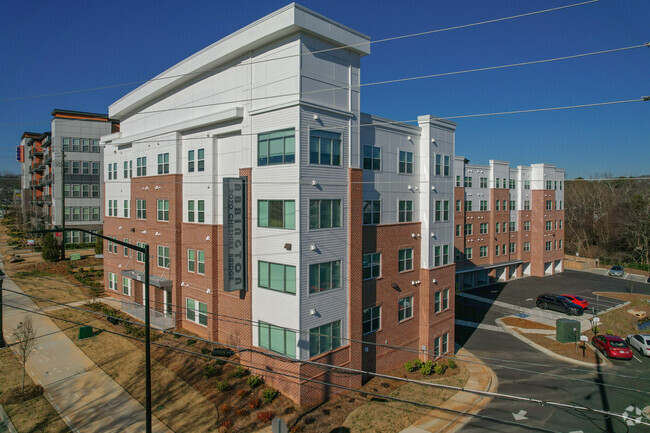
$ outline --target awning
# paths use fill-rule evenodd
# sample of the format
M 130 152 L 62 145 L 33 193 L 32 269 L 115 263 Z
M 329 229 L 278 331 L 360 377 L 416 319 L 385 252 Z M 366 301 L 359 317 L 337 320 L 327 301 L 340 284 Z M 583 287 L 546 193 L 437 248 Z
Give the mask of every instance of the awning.
M 171 280 L 155 276 L 150 274 L 149 279 L 149 284 L 153 286 L 168 290 L 171 290 L 173 282 Z M 121 275 L 135 280 L 144 283 L 144 272 L 135 270 L 122 270 Z
M 524 262 L 521 260 L 513 260 L 515 261 L 502 262 L 484 266 L 477 266 L 467 267 L 457 270 L 454 274 L 458 274 L 490 269 L 507 266 L 515 264 L 520 264 Z

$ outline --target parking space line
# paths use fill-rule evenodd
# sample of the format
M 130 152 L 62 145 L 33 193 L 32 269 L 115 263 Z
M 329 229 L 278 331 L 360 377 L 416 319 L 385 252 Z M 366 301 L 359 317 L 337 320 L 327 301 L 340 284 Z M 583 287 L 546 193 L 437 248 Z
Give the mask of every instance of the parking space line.
M 637 360 L 638 362 L 643 363 L 640 359 L 633 355 L 633 358 Z

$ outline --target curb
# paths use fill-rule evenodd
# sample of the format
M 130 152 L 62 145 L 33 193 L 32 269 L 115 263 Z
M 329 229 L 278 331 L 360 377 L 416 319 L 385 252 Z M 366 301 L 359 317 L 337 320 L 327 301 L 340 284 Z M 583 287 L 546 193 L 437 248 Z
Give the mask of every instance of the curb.
M 585 367 L 593 368 L 597 365 L 586 362 L 577 360 L 560 355 L 536 343 L 517 332 L 513 330 L 507 325 L 502 322 L 501 318 L 495 320 L 495 322 L 507 332 L 526 344 L 549 356 L 562 361 Z M 603 361 L 601 365 L 612 365 L 610 361 L 603 357 L 599 351 L 595 351 L 596 355 Z M 593 346 L 589 345 L 590 349 Z
M 17 433 L 17 430 L 16 430 L 14 425 L 6 412 L 2 406 L 1 404 L 0 407 L 0 430 L 5 430 L 1 427 L 5 426 L 7 433 Z

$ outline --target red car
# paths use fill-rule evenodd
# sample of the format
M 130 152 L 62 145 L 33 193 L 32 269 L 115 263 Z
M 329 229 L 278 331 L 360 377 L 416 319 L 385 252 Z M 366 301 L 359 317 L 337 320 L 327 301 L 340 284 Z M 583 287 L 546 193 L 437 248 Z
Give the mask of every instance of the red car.
M 631 360 L 633 358 L 633 354 L 632 350 L 624 340 L 620 337 L 612 335 L 600 335 L 592 337 L 592 344 L 599 350 L 604 353 L 607 357 Z
M 585 309 L 587 308 L 589 304 L 588 301 L 581 297 L 574 295 L 563 294 L 562 296 L 566 298 L 573 303 Z

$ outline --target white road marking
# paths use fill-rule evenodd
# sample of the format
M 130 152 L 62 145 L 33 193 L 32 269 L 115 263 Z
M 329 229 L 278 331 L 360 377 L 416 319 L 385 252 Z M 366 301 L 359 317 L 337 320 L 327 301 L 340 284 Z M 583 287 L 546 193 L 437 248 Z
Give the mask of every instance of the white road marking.
M 633 355 L 633 358 L 637 360 L 638 362 L 642 363 L 642 361 L 640 359 Z
M 513 416 L 515 420 L 519 421 L 523 420 L 528 419 L 525 415 L 528 412 L 522 409 L 517 413 L 512 413 Z

